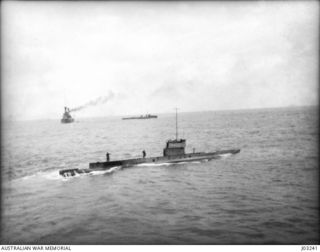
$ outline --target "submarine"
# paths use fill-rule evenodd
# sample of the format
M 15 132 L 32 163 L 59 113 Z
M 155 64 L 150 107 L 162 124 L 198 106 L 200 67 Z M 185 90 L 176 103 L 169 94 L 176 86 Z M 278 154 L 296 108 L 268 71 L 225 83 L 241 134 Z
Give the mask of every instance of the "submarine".
M 163 150 L 163 156 L 151 157 L 146 157 L 144 150 L 143 153 L 143 157 L 139 158 L 110 161 L 109 158 L 109 153 L 107 153 L 107 162 L 97 162 L 89 163 L 89 168 L 85 169 L 71 168 L 73 169 L 64 169 L 59 171 L 59 174 L 64 177 L 69 177 L 74 176 L 80 174 L 90 173 L 94 171 L 106 171 L 116 167 L 126 168 L 141 164 L 181 163 L 182 162 L 207 161 L 220 158 L 220 155 L 227 154 L 236 154 L 240 152 L 240 149 L 235 149 L 221 150 L 213 152 L 199 152 L 185 153 L 186 139 L 178 139 L 177 113 L 176 111 L 176 139 L 168 140 L 164 149 Z

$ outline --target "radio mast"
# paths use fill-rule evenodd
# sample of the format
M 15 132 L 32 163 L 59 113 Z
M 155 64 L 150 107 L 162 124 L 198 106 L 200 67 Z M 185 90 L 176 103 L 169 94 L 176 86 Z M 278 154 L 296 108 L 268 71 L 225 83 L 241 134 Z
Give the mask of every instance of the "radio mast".
M 178 108 L 174 108 L 176 109 L 176 140 L 178 140 L 178 116 L 177 112 Z

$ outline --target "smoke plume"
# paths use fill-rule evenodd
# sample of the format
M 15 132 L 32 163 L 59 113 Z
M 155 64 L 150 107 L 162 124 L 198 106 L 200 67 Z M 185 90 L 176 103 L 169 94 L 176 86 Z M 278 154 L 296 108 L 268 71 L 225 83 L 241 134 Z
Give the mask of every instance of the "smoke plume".
M 114 96 L 115 95 L 111 92 L 109 92 L 108 96 L 102 96 L 97 98 L 97 99 L 90 101 L 83 105 L 77 107 L 70 110 L 70 112 L 74 112 L 77 111 L 82 110 L 90 106 L 94 106 L 103 104 L 107 102 L 113 98 Z

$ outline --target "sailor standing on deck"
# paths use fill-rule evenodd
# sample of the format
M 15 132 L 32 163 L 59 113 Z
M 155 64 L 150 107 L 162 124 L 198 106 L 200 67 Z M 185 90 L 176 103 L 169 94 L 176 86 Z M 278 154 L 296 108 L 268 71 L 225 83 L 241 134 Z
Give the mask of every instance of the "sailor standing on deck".
M 108 163 L 110 160 L 110 155 L 107 151 L 106 155 L 106 159 Z
M 142 152 L 143 156 L 144 159 L 146 157 L 146 153 L 144 149 Z

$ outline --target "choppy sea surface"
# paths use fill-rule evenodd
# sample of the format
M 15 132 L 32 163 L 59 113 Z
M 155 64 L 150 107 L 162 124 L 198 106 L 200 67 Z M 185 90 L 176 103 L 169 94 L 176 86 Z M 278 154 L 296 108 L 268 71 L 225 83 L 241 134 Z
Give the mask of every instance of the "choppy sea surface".
M 234 155 L 222 155 L 220 159 L 211 161 L 176 164 L 142 165 L 124 169 L 117 167 L 107 172 L 100 172 L 68 178 L 59 177 L 58 170 L 69 168 L 88 168 L 89 162 L 104 161 L 106 152 L 111 153 L 111 160 L 142 156 L 141 152 L 144 148 L 149 156 L 160 156 L 167 140 L 175 136 L 175 114 L 159 115 L 159 119 L 141 120 L 123 120 L 119 117 L 80 119 L 71 124 L 61 124 L 59 120 L 16 122 L 2 122 L 2 158 L 1 162 L 2 188 L 1 227 L 3 244 L 319 244 L 319 200 L 318 131 L 318 110 L 315 106 L 294 108 L 268 109 L 211 112 L 179 113 L 179 136 L 187 139 L 187 151 L 212 151 L 220 149 L 241 148 L 241 153 Z

